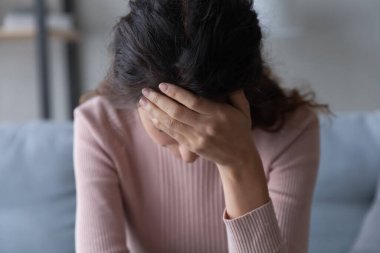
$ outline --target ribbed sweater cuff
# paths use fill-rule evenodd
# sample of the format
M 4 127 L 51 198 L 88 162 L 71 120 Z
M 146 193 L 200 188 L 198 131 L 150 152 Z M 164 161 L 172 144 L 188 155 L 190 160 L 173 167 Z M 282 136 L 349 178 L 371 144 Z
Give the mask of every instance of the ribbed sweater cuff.
M 226 209 L 224 209 L 223 216 L 223 220 L 226 226 L 229 250 L 229 253 L 250 253 L 255 252 L 260 253 L 285 252 L 284 247 L 274 209 L 271 199 L 269 202 L 241 216 L 233 219 L 227 219 Z

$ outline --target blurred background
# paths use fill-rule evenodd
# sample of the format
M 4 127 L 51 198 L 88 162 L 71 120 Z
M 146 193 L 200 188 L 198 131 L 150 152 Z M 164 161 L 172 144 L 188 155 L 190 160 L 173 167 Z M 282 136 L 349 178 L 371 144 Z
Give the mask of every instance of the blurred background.
M 75 227 L 76 193 L 73 158 L 73 131 L 72 112 L 77 105 L 80 94 L 96 87 L 106 74 L 110 61 L 107 49 L 110 42 L 113 25 L 129 11 L 126 0 L 0 0 L 0 253 L 75 253 L 74 241 Z M 315 91 L 319 102 L 329 104 L 333 112 L 339 115 L 329 124 L 324 123 L 328 120 L 321 115 L 321 159 L 311 212 L 309 253 L 380 253 L 380 149 L 380 0 L 255 0 L 255 7 L 258 12 L 265 38 L 263 51 L 264 57 L 280 78 L 283 86 L 298 87 L 305 91 L 310 88 Z
M 113 24 L 128 11 L 127 0 L 112 1 L 90 0 L 71 1 L 55 0 L 44 1 L 34 0 L 1 0 L 0 8 L 0 121 L 23 121 L 46 117 L 60 121 L 66 120 L 70 118 L 79 93 L 95 87 L 104 76 L 109 64 L 107 49 Z M 268 62 L 282 79 L 284 86 L 310 87 L 315 90 L 319 101 L 330 104 L 333 111 L 366 111 L 380 108 L 380 27 L 380 17 L 377 13 L 380 9 L 380 1 L 376 0 L 255 0 L 255 7 L 259 14 L 265 36 L 265 46 L 264 55 Z M 37 20 L 33 18 L 39 3 L 43 1 L 50 14 L 44 16 L 45 21 L 54 32 L 47 33 L 46 40 L 33 35 L 34 24 Z M 41 62 L 45 58 L 45 69 Z

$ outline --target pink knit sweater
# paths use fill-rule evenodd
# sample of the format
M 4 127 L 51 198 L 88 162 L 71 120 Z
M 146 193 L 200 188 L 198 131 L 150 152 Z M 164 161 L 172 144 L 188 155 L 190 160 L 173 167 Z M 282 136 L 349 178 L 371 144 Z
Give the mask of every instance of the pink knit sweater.
M 212 253 L 254 253 L 274 252 L 307 253 L 311 202 L 319 163 L 319 129 L 318 118 L 312 110 L 305 107 L 298 109 L 279 133 L 268 133 L 258 129 L 252 130 L 252 137 L 256 144 L 264 166 L 271 200 L 265 204 L 235 219 L 226 219 L 223 191 L 218 171 L 215 164 L 200 157 L 193 164 L 188 164 L 172 155 L 168 150 L 153 142 L 143 128 L 137 110 L 113 108 L 104 97 L 98 96 L 77 107 L 74 112 L 74 159 L 77 194 L 76 227 L 75 239 L 76 253 L 172 253 Z

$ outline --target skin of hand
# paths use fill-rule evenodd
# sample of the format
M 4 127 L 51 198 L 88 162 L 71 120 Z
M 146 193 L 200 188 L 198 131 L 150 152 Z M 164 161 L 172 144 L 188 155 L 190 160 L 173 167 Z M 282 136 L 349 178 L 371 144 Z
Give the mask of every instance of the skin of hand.
M 249 103 L 244 94 L 243 89 L 230 94 L 230 100 L 232 105 L 225 103 L 219 103 L 197 96 L 186 90 L 173 84 L 163 83 L 158 87 L 164 94 L 156 92 L 148 88 L 143 89 L 143 96 L 140 102 L 141 108 L 148 112 L 155 127 L 162 130 L 191 151 L 208 160 L 214 161 L 219 168 L 240 168 L 247 164 L 252 158 L 252 152 L 256 152 L 256 148 L 252 138 L 251 129 L 251 119 Z M 144 107 L 142 101 L 146 101 Z
M 242 90 L 237 91 L 230 94 L 230 100 L 232 105 L 214 102 L 198 96 L 173 84 L 161 83 L 158 88 L 164 93 L 162 94 L 146 88 L 142 90 L 143 95 L 139 102 L 142 109 L 148 112 L 155 127 L 162 130 L 191 151 L 208 160 L 214 161 L 219 170 L 223 188 L 226 206 L 226 219 L 236 218 L 270 201 L 266 180 L 262 163 L 251 134 L 251 120 L 249 103 Z

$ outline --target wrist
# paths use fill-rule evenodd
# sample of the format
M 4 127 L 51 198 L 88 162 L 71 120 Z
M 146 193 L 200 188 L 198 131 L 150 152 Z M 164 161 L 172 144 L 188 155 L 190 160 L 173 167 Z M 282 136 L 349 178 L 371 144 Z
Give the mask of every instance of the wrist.
M 260 159 L 254 159 L 246 162 L 245 166 L 238 168 L 232 168 L 218 167 L 220 174 L 223 187 L 227 214 L 229 218 L 236 218 L 266 203 L 270 200 L 265 173 Z
M 231 168 L 219 167 L 219 172 L 223 185 L 227 185 L 232 187 L 247 188 L 256 188 L 267 189 L 267 182 L 261 160 L 255 162 L 247 163 L 243 166 L 239 168 Z
M 250 150 L 249 154 L 241 156 L 233 165 L 222 165 L 216 164 L 218 169 L 221 176 L 227 178 L 232 181 L 240 181 L 248 176 L 255 174 L 258 176 L 262 176 L 263 172 L 263 167 L 261 159 L 257 150 L 255 148 Z

